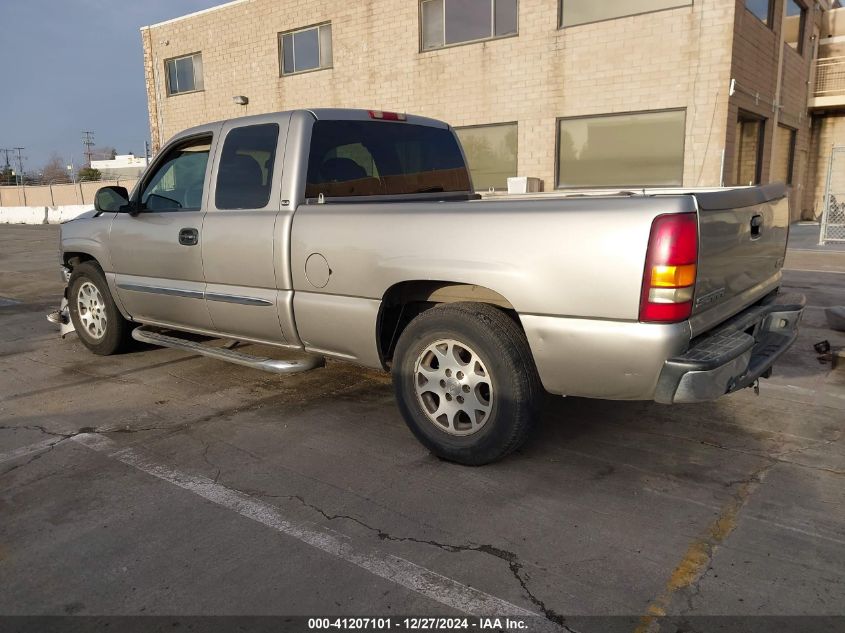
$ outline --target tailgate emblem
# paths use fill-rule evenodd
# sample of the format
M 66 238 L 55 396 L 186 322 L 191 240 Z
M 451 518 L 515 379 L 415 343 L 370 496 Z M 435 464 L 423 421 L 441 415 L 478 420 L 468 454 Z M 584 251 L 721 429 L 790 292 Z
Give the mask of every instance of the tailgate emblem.
M 695 303 L 696 307 L 709 304 L 714 302 L 721 298 L 725 295 L 725 288 L 723 287 L 717 289 L 702 296 L 696 299 Z

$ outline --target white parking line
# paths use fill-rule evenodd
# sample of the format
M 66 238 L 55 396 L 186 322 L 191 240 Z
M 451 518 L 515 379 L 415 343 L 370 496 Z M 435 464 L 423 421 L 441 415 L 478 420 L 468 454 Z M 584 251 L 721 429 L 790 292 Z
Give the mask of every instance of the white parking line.
M 8 452 L 0 454 L 0 463 L 2 463 L 22 457 L 49 450 L 55 445 L 64 440 L 64 438 L 51 437 L 40 442 L 18 448 Z
M 157 462 L 132 448 L 120 449 L 112 440 L 96 434 L 82 434 L 72 437 L 74 441 L 118 461 L 177 486 L 205 499 L 341 559 L 467 615 L 482 616 L 516 616 L 527 617 L 540 615 L 461 583 L 401 558 L 381 553 L 374 549 L 357 547 L 334 533 L 320 528 L 295 525 L 284 518 L 279 509 L 241 492 L 230 489 L 205 477 L 184 473 Z

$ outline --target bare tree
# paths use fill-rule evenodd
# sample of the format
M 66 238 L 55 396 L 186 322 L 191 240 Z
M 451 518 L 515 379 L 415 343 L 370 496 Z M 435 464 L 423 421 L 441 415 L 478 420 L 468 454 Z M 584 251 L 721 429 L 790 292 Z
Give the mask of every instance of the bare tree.
M 44 182 L 56 181 L 56 182 L 68 180 L 68 173 L 64 161 L 58 154 L 54 152 L 46 164 L 39 171 Z

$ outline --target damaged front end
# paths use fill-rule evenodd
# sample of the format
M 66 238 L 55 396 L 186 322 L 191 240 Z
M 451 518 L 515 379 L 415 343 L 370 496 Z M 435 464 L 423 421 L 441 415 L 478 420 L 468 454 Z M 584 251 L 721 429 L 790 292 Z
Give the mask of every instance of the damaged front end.
M 49 313 L 45 316 L 49 322 L 59 325 L 61 337 L 65 338 L 67 334 L 75 331 L 75 328 L 70 317 L 68 298 L 67 299 L 68 289 L 67 285 L 70 279 L 71 271 L 68 267 L 62 265 L 61 269 L 66 286 L 63 292 L 63 297 L 59 309 Z

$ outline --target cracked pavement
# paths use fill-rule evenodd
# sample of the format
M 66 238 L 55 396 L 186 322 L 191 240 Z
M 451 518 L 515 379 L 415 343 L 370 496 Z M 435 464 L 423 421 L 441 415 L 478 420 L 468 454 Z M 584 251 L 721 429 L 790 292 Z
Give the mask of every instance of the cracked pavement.
M 644 631 L 661 615 L 845 614 L 845 371 L 818 361 L 811 344 L 823 339 L 845 347 L 845 334 L 827 330 L 822 309 L 845 297 L 845 254 L 829 254 L 828 273 L 817 273 L 819 253 L 790 252 L 785 289 L 807 294 L 809 306 L 801 336 L 756 397 L 750 389 L 709 404 L 677 406 L 548 398 L 541 426 L 527 446 L 507 460 L 481 469 L 438 462 L 411 437 L 395 408 L 387 376 L 338 362 L 299 376 L 275 376 L 176 351 L 140 346 L 130 354 L 104 358 L 90 355 L 72 335 L 62 341 L 43 315 L 56 304 L 61 288 L 56 258 L 57 227 L 1 226 L 0 231 L 0 295 L 21 302 L 0 309 L 0 581 L 0 614 L 146 614 L 455 615 L 444 605 L 232 512 L 69 440 L 81 434 L 95 434 L 154 457 L 157 462 L 269 504 L 294 525 L 318 526 L 342 539 L 415 564 L 566 626 L 574 615 L 635 615 Z

